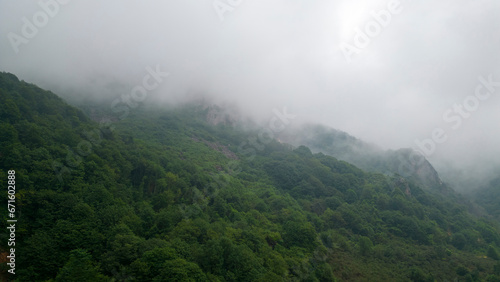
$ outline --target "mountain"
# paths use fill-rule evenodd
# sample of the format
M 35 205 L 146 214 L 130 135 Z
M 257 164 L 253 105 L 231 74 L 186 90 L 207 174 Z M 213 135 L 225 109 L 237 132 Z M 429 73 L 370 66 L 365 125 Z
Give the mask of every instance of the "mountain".
M 485 208 L 489 215 L 500 221 L 500 177 L 496 177 L 498 178 L 493 179 L 489 184 L 482 187 L 476 191 L 471 192 L 470 195 L 478 204 Z
M 479 281 L 500 279 L 497 248 L 500 244 L 497 221 L 472 215 L 453 192 L 436 194 L 416 178 L 399 175 L 392 177 L 362 168 L 303 146 L 295 147 L 271 138 L 262 138 L 264 129 L 246 125 L 244 121 L 214 105 L 192 103 L 176 107 L 144 104 L 129 110 L 128 115 L 119 115 L 108 105 L 84 105 L 78 110 L 54 94 L 27 83 L 8 73 L 0 73 L 0 185 L 7 188 L 9 171 L 15 170 L 15 276 L 7 272 L 13 265 L 2 264 L 2 278 L 23 281 L 432 281 L 456 280 Z M 1 233 L 0 237 L 2 257 L 8 257 L 13 252 L 7 242 L 11 234 Z M 430 176 L 429 183 L 435 183 L 432 170 L 421 170 L 419 177 Z M 3 219 L 9 216 L 7 209 L 0 209 Z M 7 229 L 8 223 L 4 220 L 1 227 Z
M 431 164 L 419 153 L 411 149 L 387 150 L 383 150 L 375 145 L 367 143 L 344 132 L 316 124 L 306 124 L 293 131 L 294 132 L 280 138 L 283 140 L 296 146 L 304 145 L 310 148 L 314 152 L 320 152 L 351 163 L 366 171 L 375 172 L 391 175 L 396 174 L 412 180 L 426 188 L 437 190 L 450 190 L 441 180 L 437 172 Z

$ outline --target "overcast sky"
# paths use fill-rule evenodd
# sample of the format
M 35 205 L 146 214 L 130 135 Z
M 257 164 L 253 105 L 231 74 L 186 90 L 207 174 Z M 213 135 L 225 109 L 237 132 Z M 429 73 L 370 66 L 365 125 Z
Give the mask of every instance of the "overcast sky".
M 0 0 L 0 70 L 14 73 L 22 79 L 50 89 L 62 96 L 69 94 L 120 96 L 120 87 L 125 91 L 142 82 L 148 65 L 171 74 L 153 93 L 170 101 L 178 101 L 193 93 L 208 93 L 221 101 L 237 103 L 245 112 L 266 116 L 275 108 L 286 108 L 301 119 L 320 122 L 386 148 L 417 147 L 415 140 L 431 139 L 436 128 L 442 128 L 436 139 L 440 141 L 428 158 L 445 157 L 453 165 L 475 163 L 479 161 L 497 162 L 500 155 L 500 86 L 494 82 L 500 82 L 500 0 L 391 1 L 275 0 L 120 1 L 70 0 L 12 1 Z M 479 77 L 493 81 L 489 88 L 481 84 Z M 460 114 L 454 104 L 466 106 Z M 479 97 L 474 96 L 479 86 Z

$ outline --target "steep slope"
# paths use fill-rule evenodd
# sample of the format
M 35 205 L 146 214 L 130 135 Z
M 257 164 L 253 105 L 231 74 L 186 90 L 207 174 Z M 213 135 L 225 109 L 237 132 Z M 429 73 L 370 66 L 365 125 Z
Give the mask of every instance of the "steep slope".
M 437 172 L 431 164 L 422 156 L 411 149 L 400 149 L 395 151 L 391 150 L 386 151 L 381 149 L 374 145 L 369 144 L 346 133 L 320 125 L 314 125 L 308 124 L 301 127 L 290 135 L 282 137 L 283 140 L 296 146 L 304 145 L 310 147 L 313 152 L 321 152 L 351 163 L 367 171 L 382 173 L 390 175 L 397 174 L 414 181 L 425 187 L 435 190 L 449 190 L 441 181 Z
M 500 221 L 500 176 L 489 183 L 489 184 L 481 188 L 476 191 L 470 191 L 470 196 L 474 197 L 475 202 L 482 206 L 489 214 L 497 220 Z
M 297 148 L 271 140 L 259 143 L 259 131 L 245 131 L 235 121 L 213 122 L 210 108 L 195 104 L 169 109 L 143 105 L 134 109 L 126 118 L 111 118 L 105 123 L 94 122 L 79 110 L 70 106 L 53 94 L 18 80 L 13 75 L 2 73 L 0 77 L 1 127 L 0 186 L 7 187 L 7 170 L 16 170 L 16 219 L 16 279 L 23 281 L 68 280 L 89 281 L 271 281 L 413 281 L 498 278 L 500 268 L 494 259 L 495 245 L 500 245 L 498 230 L 492 222 L 471 216 L 454 198 L 429 192 L 411 179 L 386 177 L 382 174 L 366 172 L 348 163 L 320 153 L 314 154 L 305 145 Z M 109 117 L 114 114 L 108 107 L 96 105 L 86 108 Z M 8 250 L 7 234 L 1 233 L 1 249 Z M 7 209 L 1 209 L 2 218 L 7 218 Z

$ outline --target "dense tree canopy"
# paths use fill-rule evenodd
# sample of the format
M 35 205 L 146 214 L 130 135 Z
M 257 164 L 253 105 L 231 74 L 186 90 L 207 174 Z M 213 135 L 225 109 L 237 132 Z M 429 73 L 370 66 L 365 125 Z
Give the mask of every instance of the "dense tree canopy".
M 68 105 L 54 94 L 19 80 L 12 74 L 1 73 L 0 81 L 0 184 L 6 188 L 8 170 L 16 170 L 16 200 L 18 221 L 16 251 L 16 274 L 10 278 L 22 281 L 328 281 L 342 280 L 373 281 L 425 281 L 463 279 L 496 281 L 500 278 L 497 249 L 500 243 L 496 221 L 471 215 L 456 195 L 426 189 L 410 179 L 366 172 L 350 164 L 320 153 L 314 154 L 305 146 L 296 148 L 274 141 L 257 144 L 251 155 L 242 144 L 259 135 L 259 130 L 244 130 L 236 123 L 211 124 L 206 118 L 212 107 L 201 104 L 162 109 L 144 105 L 135 109 L 125 119 L 120 119 L 106 106 L 81 106 L 87 113 Z M 88 112 L 89 107 L 113 121 L 103 122 Z M 3 252 L 8 251 L 7 234 L 1 233 L 0 244 Z M 3 217 L 7 217 L 7 209 L 0 209 Z M 2 270 L 5 277 L 7 267 L 3 263 Z

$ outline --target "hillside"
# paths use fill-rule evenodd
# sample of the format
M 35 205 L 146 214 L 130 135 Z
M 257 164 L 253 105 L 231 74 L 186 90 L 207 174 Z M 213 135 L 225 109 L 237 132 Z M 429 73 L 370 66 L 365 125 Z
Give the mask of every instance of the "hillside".
M 473 198 L 477 203 L 485 208 L 490 216 L 494 217 L 496 220 L 500 221 L 500 177 L 493 180 L 487 185 L 479 189 L 470 193 Z
M 0 73 L 0 184 L 7 188 L 7 171 L 16 171 L 16 275 L 6 273 L 9 267 L 2 263 L 3 276 L 20 281 L 438 281 L 450 280 L 469 281 L 498 281 L 500 277 L 497 249 L 500 239 L 497 222 L 471 215 L 453 193 L 434 193 L 416 179 L 402 175 L 392 177 L 376 172 L 363 170 L 349 163 L 302 146 L 296 147 L 273 140 L 259 140 L 260 130 L 247 130 L 243 123 L 231 120 L 210 118 L 215 107 L 197 103 L 172 108 L 144 104 L 134 109 L 124 119 L 117 116 L 105 105 L 86 105 L 85 112 L 67 104 L 55 94 L 19 80 L 12 74 Z M 7 232 L 0 236 L 2 254 L 9 250 Z M 7 219 L 7 209 L 1 209 L 2 218 Z M 8 221 L 3 220 L 1 227 L 5 230 Z
M 344 132 L 318 125 L 307 124 L 300 127 L 287 136 L 281 138 L 287 142 L 296 146 L 304 145 L 309 147 L 314 152 L 320 152 L 351 163 L 366 171 L 375 172 L 391 175 L 396 174 L 412 180 L 425 187 L 434 190 L 449 190 L 442 182 L 437 172 L 431 164 L 421 155 L 411 149 L 387 150 L 383 150 L 372 144 L 367 143 Z

